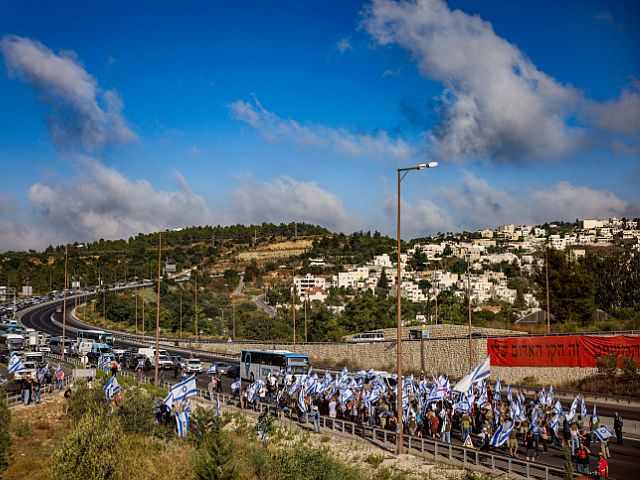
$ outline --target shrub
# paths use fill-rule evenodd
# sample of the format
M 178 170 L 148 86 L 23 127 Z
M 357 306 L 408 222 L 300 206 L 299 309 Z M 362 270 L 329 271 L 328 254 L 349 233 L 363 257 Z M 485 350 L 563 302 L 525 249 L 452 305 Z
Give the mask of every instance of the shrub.
M 148 435 L 152 433 L 157 425 L 154 413 L 154 406 L 152 397 L 142 389 L 131 389 L 124 394 L 124 399 L 118 411 L 122 419 L 123 428 L 125 433 L 130 434 L 137 434 Z
M 30 435 L 33 431 L 33 427 L 28 421 L 24 420 L 19 420 L 15 422 L 12 427 L 12 430 L 15 435 L 19 437 L 26 437 Z
M 384 456 L 382 455 L 377 455 L 371 454 L 366 457 L 365 461 L 372 466 L 372 468 L 376 469 L 384 460 Z
M 626 356 L 622 358 L 622 377 L 625 381 L 634 383 L 638 382 L 640 376 L 638 370 L 638 363 L 636 359 L 632 357 Z
M 614 355 L 605 355 L 597 360 L 598 374 L 607 377 L 612 377 L 616 376 L 617 372 L 617 357 Z
M 12 443 L 11 436 L 9 431 L 11 422 L 11 415 L 10 410 L 6 402 L 4 390 L 0 388 L 0 470 L 2 470 L 8 466 L 10 462 L 12 453 Z
M 123 434 L 121 424 L 117 418 L 108 418 L 91 412 L 84 415 L 80 420 L 76 429 L 68 435 L 64 437 L 54 449 L 52 456 L 52 478 L 58 480 L 101 480 L 115 477 L 121 460 L 120 440 Z
M 341 463 L 335 459 L 325 449 L 315 449 L 297 446 L 291 448 L 278 450 L 271 453 L 268 468 L 257 469 L 257 479 L 262 480 L 303 480 L 314 479 L 331 480 L 356 479 L 360 478 L 359 472 Z
M 102 386 L 98 381 L 94 387 L 90 389 L 83 385 L 79 386 L 67 399 L 67 414 L 74 422 L 78 422 L 85 414 L 91 414 L 99 416 L 106 414 L 108 410 L 108 406 Z
M 228 433 L 221 430 L 219 421 L 215 421 L 211 424 L 211 428 L 205 431 L 200 441 L 200 447 L 196 453 L 194 459 L 194 472 L 197 480 L 230 480 L 240 478 L 235 466 L 230 462 L 234 453 L 234 443 Z

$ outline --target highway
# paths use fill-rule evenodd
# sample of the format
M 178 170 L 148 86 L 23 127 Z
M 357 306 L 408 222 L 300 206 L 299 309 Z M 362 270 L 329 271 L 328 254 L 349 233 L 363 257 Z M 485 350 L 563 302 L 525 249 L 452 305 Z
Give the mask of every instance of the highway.
M 626 439 L 624 446 L 610 445 L 612 456 L 610 463 L 610 470 L 611 478 L 618 479 L 634 479 L 638 477 L 637 470 L 640 465 L 640 441 L 633 439 Z M 23 314 L 21 320 L 25 326 L 53 335 L 61 335 L 61 328 L 51 321 L 52 315 L 56 315 L 58 321 L 62 321 L 61 314 L 55 314 L 55 306 L 62 302 L 38 306 Z M 561 450 L 555 446 L 551 446 L 548 452 L 542 455 L 540 462 L 562 468 L 564 460 Z M 193 351 L 204 362 L 223 361 L 233 364 L 238 364 L 238 361 L 231 361 L 227 358 L 217 356 L 201 351 Z M 76 328 L 84 328 L 84 326 L 76 323 L 70 314 L 74 304 L 74 299 L 67 299 L 67 325 Z M 618 409 L 624 418 L 630 420 L 640 420 L 640 411 L 632 409 Z M 199 388 L 206 389 L 207 384 L 210 380 L 210 376 L 202 373 L 197 380 Z M 603 406 L 598 408 L 598 414 L 602 416 L 613 416 L 613 409 Z M 223 392 L 229 393 L 232 379 L 223 376 Z M 165 381 L 173 382 L 173 372 L 166 371 L 163 375 Z M 162 347 L 174 354 L 184 356 L 184 351 L 177 351 L 169 347 Z M 118 342 L 118 346 L 125 348 L 135 344 L 127 342 Z M 68 332 L 68 338 L 75 338 L 74 332 Z M 592 464 L 596 461 L 592 456 Z M 458 438 L 453 441 L 459 443 Z M 153 375 L 152 371 L 148 372 Z

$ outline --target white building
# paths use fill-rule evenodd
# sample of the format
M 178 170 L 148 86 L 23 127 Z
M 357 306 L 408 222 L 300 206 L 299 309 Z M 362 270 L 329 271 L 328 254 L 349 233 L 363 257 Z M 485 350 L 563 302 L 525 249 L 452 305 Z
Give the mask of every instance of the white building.
M 306 291 L 311 288 L 316 287 L 324 289 L 326 284 L 325 278 L 320 277 L 316 277 L 310 274 L 303 276 L 298 276 L 294 277 L 294 283 L 297 293 L 301 296 L 305 295 Z
M 589 219 L 585 219 L 580 222 L 581 224 L 582 229 L 590 229 L 599 228 L 603 227 L 605 222 L 601 220 Z

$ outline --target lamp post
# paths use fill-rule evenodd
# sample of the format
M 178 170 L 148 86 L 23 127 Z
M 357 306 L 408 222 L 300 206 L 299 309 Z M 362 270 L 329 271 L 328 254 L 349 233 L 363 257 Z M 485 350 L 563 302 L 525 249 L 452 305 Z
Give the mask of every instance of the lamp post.
M 397 276 L 396 280 L 397 294 L 397 395 L 397 454 L 403 454 L 403 433 L 402 386 L 402 338 L 401 285 L 401 181 L 408 172 L 412 170 L 420 170 L 437 167 L 438 162 L 430 162 L 411 167 L 397 169 L 397 268 Z

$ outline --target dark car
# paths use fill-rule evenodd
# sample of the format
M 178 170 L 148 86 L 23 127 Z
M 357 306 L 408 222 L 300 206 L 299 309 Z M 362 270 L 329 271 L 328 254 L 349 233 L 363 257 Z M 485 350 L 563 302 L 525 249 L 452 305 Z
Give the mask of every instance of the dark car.
M 234 379 L 240 377 L 240 367 L 238 366 L 232 365 L 234 366 L 229 366 L 226 371 L 225 375 Z

